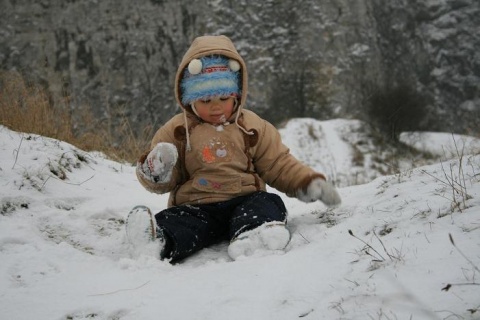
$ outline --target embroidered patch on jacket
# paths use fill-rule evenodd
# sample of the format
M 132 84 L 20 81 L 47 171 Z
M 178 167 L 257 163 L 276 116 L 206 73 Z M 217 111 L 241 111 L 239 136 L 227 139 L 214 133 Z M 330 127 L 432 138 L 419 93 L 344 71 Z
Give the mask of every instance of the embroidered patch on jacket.
M 218 191 L 229 193 L 239 193 L 241 186 L 239 177 L 228 177 L 220 182 L 210 177 L 200 177 L 193 180 L 193 185 L 196 189 L 207 192 L 220 192 Z
M 212 138 L 209 142 L 204 145 L 201 151 L 201 157 L 204 163 L 208 163 L 229 162 L 232 160 L 234 151 L 233 143 L 224 142 L 219 138 Z

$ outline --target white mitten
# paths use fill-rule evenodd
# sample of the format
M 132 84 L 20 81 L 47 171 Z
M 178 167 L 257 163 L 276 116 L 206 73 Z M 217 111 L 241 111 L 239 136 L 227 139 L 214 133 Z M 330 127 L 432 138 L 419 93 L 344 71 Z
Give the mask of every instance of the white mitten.
M 298 199 L 305 202 L 313 202 L 318 200 L 322 201 L 325 205 L 330 207 L 339 205 L 341 202 L 341 198 L 333 184 L 324 180 L 320 178 L 316 178 L 310 182 L 306 190 L 299 190 L 297 194 Z
M 166 183 L 170 181 L 172 173 L 173 168 L 177 162 L 178 154 L 177 148 L 173 144 L 169 143 L 164 143 L 160 142 L 149 152 L 143 164 L 140 164 L 145 175 L 150 178 L 153 182 L 160 183 Z

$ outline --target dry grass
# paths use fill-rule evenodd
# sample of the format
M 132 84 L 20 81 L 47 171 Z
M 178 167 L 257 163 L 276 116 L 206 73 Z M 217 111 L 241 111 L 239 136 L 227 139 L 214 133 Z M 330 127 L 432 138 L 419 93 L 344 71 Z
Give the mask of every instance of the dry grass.
M 38 134 L 70 143 L 85 151 L 101 151 L 110 158 L 119 161 L 134 163 L 139 155 L 147 148 L 153 133 L 153 127 L 146 128 L 140 135 L 136 135 L 127 118 L 123 117 L 114 121 L 101 121 L 96 118 L 90 108 L 86 106 L 72 110 L 69 106 L 68 98 L 55 99 L 62 102 L 55 102 L 47 90 L 38 84 L 27 81 L 23 76 L 16 72 L 0 71 L 0 124 L 16 131 Z M 112 116 L 106 118 L 112 119 Z

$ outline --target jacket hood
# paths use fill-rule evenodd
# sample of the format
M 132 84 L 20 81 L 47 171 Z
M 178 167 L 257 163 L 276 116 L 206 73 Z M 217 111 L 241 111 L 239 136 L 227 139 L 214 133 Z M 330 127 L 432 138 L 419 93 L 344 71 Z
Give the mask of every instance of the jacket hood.
M 182 105 L 182 90 L 180 84 L 184 71 L 192 59 L 197 59 L 205 56 L 214 55 L 222 55 L 235 60 L 240 64 L 240 76 L 241 96 L 240 98 L 237 113 L 241 110 L 246 101 L 248 84 L 247 70 L 245 62 L 236 49 L 232 41 L 226 36 L 221 35 L 219 36 L 203 36 L 195 38 L 190 47 L 185 54 L 177 70 L 175 81 L 175 97 L 178 104 L 187 112 L 194 115 L 190 105 Z

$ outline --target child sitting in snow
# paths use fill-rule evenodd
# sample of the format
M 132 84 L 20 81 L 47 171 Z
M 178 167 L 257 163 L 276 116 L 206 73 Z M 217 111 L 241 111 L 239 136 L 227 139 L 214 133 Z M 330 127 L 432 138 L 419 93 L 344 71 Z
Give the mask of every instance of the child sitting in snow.
M 151 150 L 142 156 L 137 165 L 137 176 L 142 185 L 149 191 L 161 194 L 169 192 L 168 208 L 155 215 L 154 220 L 148 211 L 137 210 L 135 214 L 145 216 L 141 224 L 142 218 L 136 217 L 137 225 L 126 228 L 147 228 L 151 224 L 151 233 L 161 243 L 160 258 L 176 262 L 209 245 L 225 240 L 229 240 L 228 254 L 233 259 L 254 253 L 256 249 L 283 250 L 291 239 L 286 224 L 287 211 L 283 202 L 278 195 L 266 192 L 266 184 L 302 201 L 309 202 L 319 200 L 328 206 L 339 205 L 341 200 L 334 186 L 325 180 L 325 176 L 302 164 L 290 154 L 275 127 L 251 111 L 244 109 L 247 95 L 247 66 L 229 38 L 222 36 L 203 36 L 195 39 L 181 61 L 175 80 L 175 96 L 184 113 L 176 115 L 157 131 L 151 143 Z

